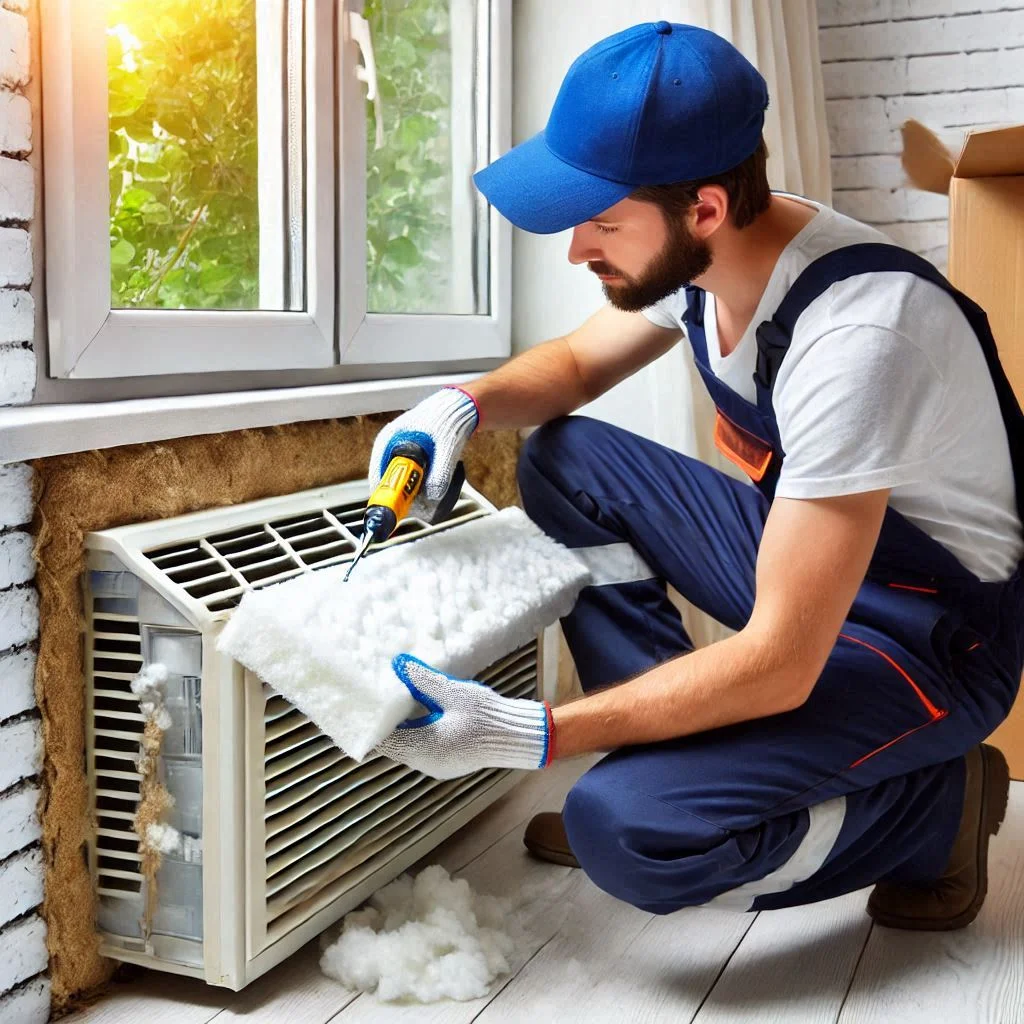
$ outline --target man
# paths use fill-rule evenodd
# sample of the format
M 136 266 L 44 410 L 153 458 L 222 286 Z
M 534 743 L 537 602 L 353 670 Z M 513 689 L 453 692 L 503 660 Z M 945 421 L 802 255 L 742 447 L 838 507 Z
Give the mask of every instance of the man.
M 547 424 L 529 438 L 519 471 L 523 501 L 533 520 L 590 564 L 594 579 L 563 626 L 587 695 L 562 707 L 505 699 L 474 683 L 449 679 L 406 655 L 395 660 L 396 672 L 433 715 L 396 729 L 380 749 L 426 773 L 445 778 L 489 766 L 538 767 L 555 758 L 611 749 L 571 790 L 562 815 L 542 815 L 527 828 L 526 843 L 540 857 L 581 866 L 599 887 L 658 914 L 699 903 L 762 910 L 811 902 L 875 884 L 868 910 L 882 925 L 933 930 L 962 927 L 976 917 L 986 893 L 988 842 L 1005 814 L 1009 775 L 1001 753 L 980 743 L 1010 710 L 1021 673 L 1024 429 L 982 313 L 924 262 L 867 227 L 807 200 L 768 192 L 762 129 L 768 93 L 758 72 L 724 40 L 697 28 L 660 22 L 633 27 L 594 46 L 569 69 L 545 131 L 476 175 L 479 188 L 511 222 L 536 233 L 574 228 L 568 257 L 600 275 L 609 304 L 571 334 L 536 347 L 464 389 L 443 389 L 395 421 L 377 439 L 370 471 L 375 477 L 400 437 L 424 434 L 436 452 L 425 490 L 427 504 L 443 494 L 460 450 L 473 429 Z M 685 333 L 718 410 L 715 443 L 753 479 L 754 487 L 618 428 L 569 414 L 670 349 Z M 666 581 L 736 634 L 696 652 L 666 594 Z

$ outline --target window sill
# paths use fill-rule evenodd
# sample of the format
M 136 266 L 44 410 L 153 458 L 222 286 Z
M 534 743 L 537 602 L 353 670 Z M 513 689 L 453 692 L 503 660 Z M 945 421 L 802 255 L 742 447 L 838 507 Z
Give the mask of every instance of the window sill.
M 445 384 L 466 383 L 479 375 L 469 374 L 419 377 L 251 391 L 85 403 L 25 406 L 0 409 L 0 464 L 88 450 L 287 423 L 336 418 L 405 409 Z

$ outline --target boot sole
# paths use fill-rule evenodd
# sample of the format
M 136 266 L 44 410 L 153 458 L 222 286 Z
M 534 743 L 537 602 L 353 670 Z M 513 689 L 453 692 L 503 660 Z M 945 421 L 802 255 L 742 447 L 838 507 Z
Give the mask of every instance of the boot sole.
M 579 863 L 571 852 L 530 842 L 523 841 L 530 854 L 543 861 L 572 868 L 579 868 Z
M 976 919 L 985 901 L 988 885 L 988 851 L 990 839 L 998 833 L 1005 818 L 1009 793 L 1009 770 L 1005 757 L 998 748 L 981 744 L 983 801 L 981 826 L 978 831 L 976 854 L 979 866 L 978 885 L 974 898 L 967 908 L 951 918 L 909 918 L 873 909 L 869 906 L 868 911 L 873 920 L 884 927 L 915 931 L 950 931 L 964 928 Z

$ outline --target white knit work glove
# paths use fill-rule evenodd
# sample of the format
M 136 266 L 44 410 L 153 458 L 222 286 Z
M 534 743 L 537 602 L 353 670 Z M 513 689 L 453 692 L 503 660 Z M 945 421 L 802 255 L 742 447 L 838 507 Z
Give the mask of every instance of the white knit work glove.
M 428 453 L 429 463 L 423 487 L 411 508 L 411 513 L 427 522 L 431 521 L 438 504 L 447 492 L 464 446 L 478 425 L 479 416 L 475 401 L 459 388 L 447 387 L 434 393 L 384 427 L 377 436 L 372 450 L 368 474 L 371 493 L 375 489 L 388 465 L 395 447 L 406 440 L 416 442 Z
M 536 769 L 546 767 L 550 760 L 553 734 L 550 707 L 547 702 L 503 697 L 485 684 L 451 678 L 408 654 L 399 654 L 392 662 L 393 669 L 417 701 L 427 709 L 428 715 L 403 722 L 377 747 L 377 752 L 437 779 L 450 779 L 486 768 Z

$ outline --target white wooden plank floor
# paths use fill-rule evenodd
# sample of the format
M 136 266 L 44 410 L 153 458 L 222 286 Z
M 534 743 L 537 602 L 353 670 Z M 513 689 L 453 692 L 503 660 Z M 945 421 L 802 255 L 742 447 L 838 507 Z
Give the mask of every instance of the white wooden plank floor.
M 245 991 L 235 994 L 151 971 L 135 981 L 115 985 L 102 1001 L 65 1019 L 72 1024 L 319 1024 L 494 1024 L 524 1021 L 599 1024 L 931 1024 L 1017 1024 L 1024 1021 L 1024 783 L 1013 783 L 1007 820 L 993 848 L 989 898 L 980 919 L 966 931 L 923 936 L 873 927 L 864 910 L 866 891 L 818 905 L 755 915 L 696 909 L 658 918 L 605 896 L 579 872 L 538 862 L 526 856 L 521 843 L 522 825 L 537 810 L 559 808 L 565 792 L 590 761 L 579 760 L 534 775 L 441 846 L 427 859 L 467 878 L 474 887 L 514 899 L 527 938 L 512 975 L 499 980 L 487 997 L 472 1002 L 398 1006 L 348 992 L 319 973 L 317 943 L 312 943 Z

